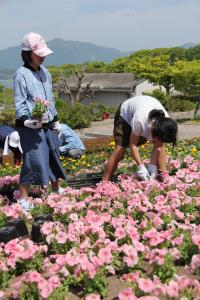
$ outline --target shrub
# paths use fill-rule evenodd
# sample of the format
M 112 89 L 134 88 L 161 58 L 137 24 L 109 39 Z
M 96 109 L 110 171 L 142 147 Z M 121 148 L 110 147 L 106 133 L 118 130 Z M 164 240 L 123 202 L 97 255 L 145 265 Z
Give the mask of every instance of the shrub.
M 113 118 L 116 108 L 112 107 L 108 107 L 104 106 L 106 105 L 93 103 L 89 105 L 86 105 L 81 103 L 77 103 L 73 106 L 71 106 L 69 102 L 65 100 L 56 100 L 56 107 L 58 114 L 59 119 L 62 123 L 66 123 L 68 125 L 72 128 L 77 129 L 84 128 L 90 126 L 92 121 L 95 121 L 102 120 L 102 116 L 104 112 L 108 112 Z
M 8 125 L 12 127 L 13 125 L 14 127 L 15 121 L 15 112 L 14 110 L 10 110 L 2 109 L 4 110 L 0 111 L 0 125 Z
M 199 114 L 195 116 L 195 120 L 199 122 L 200 120 L 200 114 Z
M 89 107 L 80 103 L 76 103 L 73 107 L 65 100 L 58 100 L 60 101 L 56 101 L 56 107 L 60 121 L 67 124 L 68 125 L 72 128 L 77 129 L 84 128 L 89 127 L 92 121 L 92 115 Z
M 170 98 L 168 102 L 166 104 L 166 110 L 174 112 L 182 111 L 181 112 L 194 110 L 196 105 L 195 104 L 195 103 L 189 100 L 185 99 L 177 99 Z
M 161 89 L 157 89 L 150 93 L 145 93 L 148 95 L 154 97 L 160 101 L 167 111 L 176 112 L 181 111 L 181 112 L 194 110 L 196 106 L 197 105 L 193 102 L 187 99 L 180 99 L 177 97 L 175 98 L 169 95 L 165 94 L 166 93 L 160 90 Z
M 94 104 L 91 104 L 88 106 L 90 110 L 90 112 L 92 116 L 92 120 L 95 121 L 102 120 L 102 114 L 107 111 L 108 111 L 107 107 L 105 105 L 93 103 Z
M 110 117 L 114 117 L 114 112 L 115 114 L 116 108 L 114 107 L 108 107 L 102 104 L 99 104 L 93 103 L 88 106 L 90 108 L 90 112 L 92 116 L 92 121 L 95 121 L 102 120 L 103 113 L 107 112 L 108 114 L 109 112 Z

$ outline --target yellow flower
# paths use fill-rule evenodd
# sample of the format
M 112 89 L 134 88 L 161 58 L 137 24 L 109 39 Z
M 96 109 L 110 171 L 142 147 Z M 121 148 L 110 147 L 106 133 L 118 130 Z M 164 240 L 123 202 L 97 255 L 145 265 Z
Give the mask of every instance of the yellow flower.
M 115 146 L 115 142 L 114 141 L 110 143 L 109 146 Z
M 197 154 L 197 148 L 195 147 L 194 146 L 191 150 L 191 155 L 194 156 Z

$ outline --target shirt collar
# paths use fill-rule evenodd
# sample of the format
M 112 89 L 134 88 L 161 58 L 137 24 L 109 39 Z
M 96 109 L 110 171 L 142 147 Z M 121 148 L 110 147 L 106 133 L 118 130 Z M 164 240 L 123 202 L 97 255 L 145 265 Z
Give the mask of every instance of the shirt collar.
M 38 71 L 36 71 L 33 67 L 26 63 L 25 62 L 24 67 L 25 67 L 29 69 L 34 72 L 36 72 L 40 71 L 41 69 L 40 65 L 38 68 Z

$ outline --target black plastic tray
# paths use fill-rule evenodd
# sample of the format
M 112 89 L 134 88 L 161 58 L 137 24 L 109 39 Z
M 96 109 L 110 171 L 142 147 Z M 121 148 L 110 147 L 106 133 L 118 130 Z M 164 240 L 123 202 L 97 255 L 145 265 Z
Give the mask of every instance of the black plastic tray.
M 94 186 L 102 180 L 103 173 L 101 172 L 99 173 L 91 173 L 83 175 L 76 177 L 75 177 L 71 179 L 66 182 L 69 187 L 73 188 L 78 189 L 82 187 L 92 187 Z M 116 182 L 118 181 L 118 177 L 120 174 L 121 173 L 117 173 L 113 175 L 111 179 L 112 182 Z

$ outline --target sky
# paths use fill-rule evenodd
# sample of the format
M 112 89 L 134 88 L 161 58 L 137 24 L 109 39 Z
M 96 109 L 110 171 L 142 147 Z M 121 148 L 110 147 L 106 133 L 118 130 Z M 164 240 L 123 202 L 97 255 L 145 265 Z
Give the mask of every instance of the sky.
M 141 49 L 149 49 L 161 47 L 166 47 L 179 46 L 187 42 L 200 43 L 200 0 L 0 0 L 0 49 L 4 49 L 8 47 L 20 45 L 24 35 L 31 31 L 39 33 L 48 41 L 57 38 L 62 38 L 67 41 L 71 40 L 76 41 L 89 42 L 102 46 L 115 48 L 124 51 L 133 51 Z

